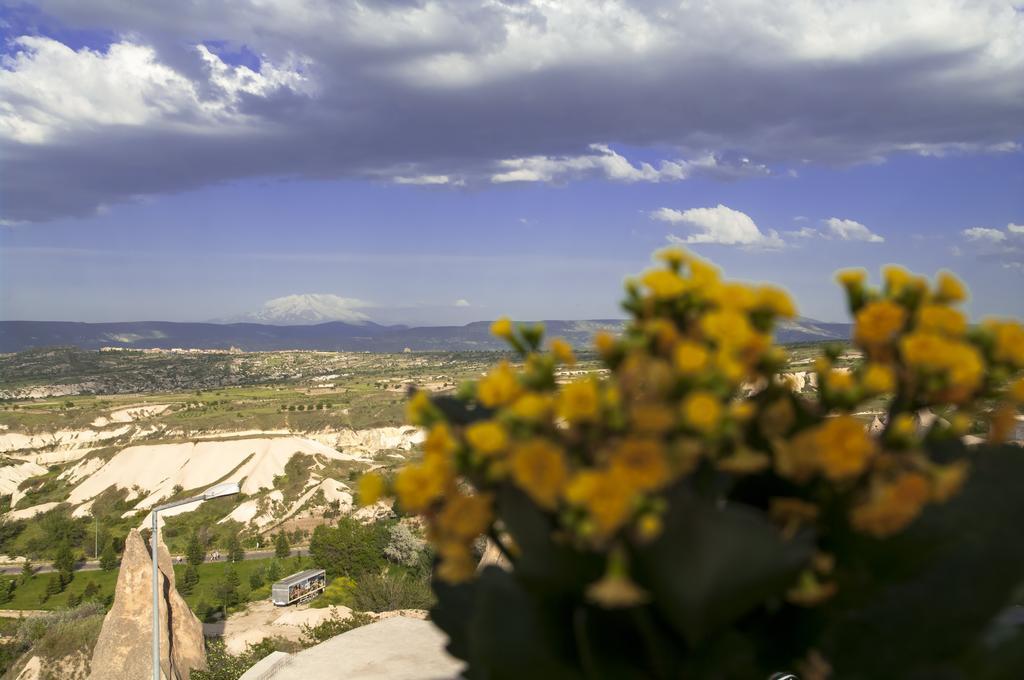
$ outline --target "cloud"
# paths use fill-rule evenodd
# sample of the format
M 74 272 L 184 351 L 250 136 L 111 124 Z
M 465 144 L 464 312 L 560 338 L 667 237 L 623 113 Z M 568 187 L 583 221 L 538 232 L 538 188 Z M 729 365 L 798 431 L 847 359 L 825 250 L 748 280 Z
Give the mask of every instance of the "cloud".
M 831 236 L 842 240 L 851 241 L 860 241 L 874 243 L 882 243 L 885 239 L 881 236 L 872 232 L 865 225 L 853 220 L 832 217 L 825 220 L 824 222 L 828 228 Z
M 450 177 L 447 175 L 432 175 L 402 176 L 401 175 L 392 177 L 392 181 L 397 184 L 418 185 L 448 185 L 461 186 L 465 184 L 464 180 Z
M 696 173 L 736 177 L 747 175 L 766 175 L 771 173 L 766 166 L 752 163 L 745 158 L 736 163 L 725 163 L 711 153 L 692 160 L 661 160 L 657 166 L 644 162 L 635 165 L 625 157 L 604 144 L 591 144 L 589 148 L 592 153 L 568 157 L 535 156 L 526 158 L 503 159 L 497 163 L 501 171 L 492 175 L 490 181 L 494 183 L 521 182 L 557 182 L 594 175 L 610 180 L 628 183 L 677 181 L 686 179 Z
M 368 178 L 447 186 L 499 182 L 563 182 L 592 177 L 621 182 L 668 182 L 703 174 L 726 178 L 783 171 L 790 165 L 879 161 L 894 154 L 1019 153 L 1024 131 L 1024 13 L 999 0 L 928 0 L 815 3 L 729 1 L 681 4 L 658 0 L 463 3 L 450 0 L 391 0 L 380 2 L 301 0 L 195 0 L 185 3 L 121 3 L 108 0 L 36 0 L 33 11 L 46 20 L 22 20 L 16 6 L 5 14 L 5 34 L 15 36 L 0 64 L 0 219 L 12 222 L 90 215 L 103 205 L 251 177 Z M 33 32 L 37 25 L 53 26 L 60 37 L 98 28 L 115 37 L 110 43 L 76 48 Z
M 1024 226 L 1009 222 L 1004 230 L 985 227 L 974 227 L 962 230 L 961 235 L 965 242 L 960 246 L 954 246 L 957 255 L 970 254 L 984 261 L 994 262 L 1005 268 L 1012 269 L 1024 270 Z
M 821 233 L 813 228 L 805 226 L 797 230 L 791 230 L 783 232 L 788 236 L 794 238 L 804 239 L 822 237 Z
M 1007 234 L 997 229 L 978 227 L 973 227 L 962 231 L 963 236 L 970 241 L 979 241 L 998 242 L 1007 240 Z
M 670 235 L 669 239 L 675 242 L 691 244 L 713 244 L 755 246 L 771 248 L 783 247 L 784 243 L 773 229 L 764 234 L 749 215 L 720 204 L 712 208 L 696 208 L 681 210 L 663 207 L 651 213 L 651 218 L 673 224 L 683 224 L 700 232 L 684 237 Z
M 471 306 L 469 302 L 465 299 L 459 299 L 455 301 L 453 306 L 458 307 L 469 307 Z

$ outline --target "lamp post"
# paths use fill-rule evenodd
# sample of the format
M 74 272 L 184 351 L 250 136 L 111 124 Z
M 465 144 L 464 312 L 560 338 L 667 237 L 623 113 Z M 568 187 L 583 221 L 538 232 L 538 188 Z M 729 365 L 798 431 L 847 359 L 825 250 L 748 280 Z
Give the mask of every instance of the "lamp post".
M 158 559 L 157 555 L 158 537 L 158 512 L 167 509 L 187 504 L 239 493 L 241 488 L 237 482 L 231 482 L 216 485 L 197 496 L 160 505 L 153 508 L 151 512 L 152 520 L 151 550 L 152 562 L 152 587 L 153 609 L 152 644 L 152 680 L 160 680 L 160 669 L 159 616 Z

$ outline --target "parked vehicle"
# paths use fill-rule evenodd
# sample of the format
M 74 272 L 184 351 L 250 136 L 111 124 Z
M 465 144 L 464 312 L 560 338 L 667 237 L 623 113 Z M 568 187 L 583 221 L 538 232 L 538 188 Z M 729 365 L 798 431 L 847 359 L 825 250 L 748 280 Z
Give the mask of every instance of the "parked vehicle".
M 285 606 L 306 601 L 314 598 L 324 590 L 326 585 L 326 575 L 324 569 L 311 569 L 296 573 L 274 583 L 271 590 L 271 598 L 274 605 L 279 606 Z

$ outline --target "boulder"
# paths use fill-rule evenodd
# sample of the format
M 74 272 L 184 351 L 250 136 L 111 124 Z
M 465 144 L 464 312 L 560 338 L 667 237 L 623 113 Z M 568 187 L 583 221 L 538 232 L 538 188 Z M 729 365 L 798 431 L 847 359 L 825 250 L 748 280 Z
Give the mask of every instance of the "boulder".
M 90 678 L 94 680 L 137 680 L 152 677 L 151 647 L 152 619 L 152 561 L 148 550 L 137 530 L 132 530 L 126 540 L 112 608 L 106 616 L 93 653 Z M 170 557 L 161 540 L 157 556 L 158 572 L 161 668 L 160 677 L 165 680 L 188 680 L 193 669 L 206 669 L 205 650 L 201 624 L 175 589 Z

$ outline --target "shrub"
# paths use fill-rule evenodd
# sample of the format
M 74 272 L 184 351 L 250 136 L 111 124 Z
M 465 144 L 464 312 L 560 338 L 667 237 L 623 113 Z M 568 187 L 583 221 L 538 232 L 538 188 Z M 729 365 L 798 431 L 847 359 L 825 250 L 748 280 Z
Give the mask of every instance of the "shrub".
M 228 652 L 222 638 L 206 638 L 207 664 L 207 670 L 196 670 L 191 672 L 190 679 L 195 680 L 236 680 L 250 668 L 263 658 L 275 651 L 295 652 L 300 648 L 297 644 L 281 638 L 267 638 L 257 643 L 247 645 L 246 650 L 238 655 L 233 655 Z
M 349 616 L 343 618 L 335 611 L 332 617 L 315 626 L 301 625 L 302 637 L 302 645 L 311 646 L 325 641 L 336 636 L 354 629 L 372 623 L 376 620 L 373 616 L 364 612 L 352 612 Z
M 407 465 L 389 485 L 404 509 L 422 514 L 439 556 L 433 580 L 439 603 L 431 616 L 450 638 L 449 650 L 470 662 L 469 676 L 764 677 L 788 667 L 803 677 L 982 678 L 1020 677 L 1024 638 L 1019 630 L 1001 642 L 988 632 L 1024 575 L 1024 547 L 1017 523 L 1024 512 L 1024 459 L 1018 447 L 1004 446 L 1024 397 L 1024 326 L 1013 320 L 991 320 L 972 327 L 957 306 L 967 292 L 951 274 L 940 274 L 935 284 L 897 267 L 885 267 L 883 287 L 868 286 L 863 270 L 839 273 L 854 321 L 853 340 L 864 361 L 845 367 L 839 347 L 825 347 L 812 366 L 820 388 L 814 396 L 797 393 L 785 378 L 786 351 L 771 344 L 777 321 L 797 315 L 789 296 L 777 288 L 723 281 L 716 268 L 678 248 L 659 253 L 664 265 L 628 282 L 624 307 L 631 317 L 620 337 L 600 333 L 594 341 L 603 371 L 560 383 L 558 376 L 576 358 L 564 339 L 543 346 L 543 326 L 497 321 L 491 328 L 523 361 L 519 368 L 505 360 L 451 397 L 414 393 L 407 408 L 414 424 L 429 428 L 422 461 Z M 476 569 L 473 547 L 483 533 L 513 567 Z M 988 442 L 970 448 L 960 440 L 977 416 L 987 422 Z M 870 432 L 860 413 L 881 407 L 887 418 Z M 360 489 L 379 492 L 385 482 L 364 479 Z
M 379 572 L 385 565 L 383 552 L 388 540 L 387 528 L 380 524 L 363 525 L 350 517 L 342 517 L 335 526 L 320 525 L 314 529 L 309 548 L 310 553 L 316 565 L 326 570 L 330 578 L 343 574 L 357 579 L 364 574 Z
M 415 535 L 406 523 L 397 523 L 389 529 L 388 542 L 383 551 L 385 557 L 398 564 L 411 567 L 418 564 L 425 545 L 424 541 Z
M 356 588 L 353 595 L 355 608 L 364 611 L 382 612 L 403 609 L 428 609 L 434 604 L 434 598 L 427 578 L 418 578 L 405 574 L 392 574 L 386 571 L 375 574 L 367 574 L 356 580 Z

